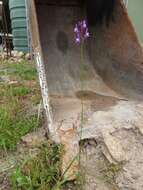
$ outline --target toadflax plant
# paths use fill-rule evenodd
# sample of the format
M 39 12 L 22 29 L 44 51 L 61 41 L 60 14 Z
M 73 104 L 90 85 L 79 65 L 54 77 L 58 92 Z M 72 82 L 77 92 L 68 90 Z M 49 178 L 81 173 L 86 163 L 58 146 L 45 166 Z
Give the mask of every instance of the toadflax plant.
M 87 21 L 85 20 L 81 21 L 80 21 L 75 25 L 74 30 L 75 36 L 75 40 L 76 44 L 80 46 L 80 64 L 81 68 L 80 73 L 81 71 L 80 75 L 81 85 L 81 91 L 85 90 L 83 88 L 83 72 L 84 66 L 83 68 L 84 64 L 84 46 L 85 40 L 86 40 L 90 37 Z M 84 110 L 83 99 L 81 99 L 81 107 L 82 105 L 81 112 L 81 129 L 79 138 L 81 139 L 82 137 L 82 132 L 84 120 Z M 80 149 L 79 156 L 79 167 L 80 165 L 80 157 L 81 151 Z
M 75 36 L 75 40 L 76 44 L 80 45 L 80 60 L 81 64 L 80 62 L 81 68 L 80 78 L 81 82 L 81 92 L 83 89 L 83 76 L 82 72 L 83 70 L 84 54 L 84 43 L 86 39 L 90 37 L 89 32 L 88 25 L 86 20 L 82 20 L 84 21 L 80 21 L 75 25 L 74 30 Z M 83 123 L 83 100 L 81 100 L 82 107 L 81 116 L 81 130 L 83 126 L 82 127 Z M 82 136 L 82 131 L 81 134 Z
M 83 91 L 83 68 L 84 64 L 83 66 L 84 60 L 84 44 L 85 40 L 89 38 L 90 37 L 87 21 L 85 20 L 81 21 L 80 21 L 75 25 L 74 30 L 75 35 L 75 39 L 76 45 L 77 43 L 80 47 L 80 59 L 81 71 L 80 75 L 81 85 L 81 91 Z M 81 100 L 82 107 L 81 116 L 81 130 L 83 126 L 82 127 L 83 123 L 83 100 Z M 82 136 L 82 131 L 81 134 Z
M 79 21 L 75 26 L 74 30 L 75 36 L 76 37 L 75 40 L 77 44 L 82 44 L 88 37 L 89 39 L 89 34 L 87 22 L 86 20 L 82 20 L 84 21 Z
M 80 21 L 76 24 L 75 25 L 74 29 L 75 39 L 75 43 L 79 46 L 80 50 L 80 66 L 81 68 L 80 73 L 81 90 L 83 90 L 83 74 L 82 74 L 84 63 L 83 65 L 84 61 L 84 43 L 87 38 L 89 38 L 90 35 L 89 34 L 87 22 L 86 20 L 82 20 L 84 21 Z M 79 151 L 79 152 L 71 161 L 69 165 L 65 170 L 62 176 L 63 177 L 64 177 L 66 173 L 70 170 L 71 166 L 75 164 L 73 163 L 76 162 L 75 166 L 73 167 L 77 167 L 77 163 L 80 169 L 80 165 L 81 161 L 80 163 L 81 148 Z M 84 119 L 83 116 L 84 112 L 83 107 L 83 99 L 81 99 L 82 110 L 81 111 L 81 122 L 80 124 L 81 130 L 79 134 L 79 137 L 81 141 L 82 136 L 82 132 Z M 81 184 L 79 183 L 76 184 L 79 186 L 83 185 L 82 184 L 80 172 L 77 175 L 77 179 L 80 179 Z M 67 180 L 66 177 L 65 180 Z M 77 162 L 78 160 L 78 164 Z

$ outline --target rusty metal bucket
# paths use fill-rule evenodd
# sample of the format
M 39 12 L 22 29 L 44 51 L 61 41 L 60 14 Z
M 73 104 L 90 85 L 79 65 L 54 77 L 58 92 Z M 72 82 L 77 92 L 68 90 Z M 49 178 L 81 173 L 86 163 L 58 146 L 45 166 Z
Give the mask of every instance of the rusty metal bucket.
M 83 17 L 83 9 L 81 8 L 79 0 L 65 1 L 66 0 L 58 1 L 45 0 L 43 1 L 39 0 L 33 1 L 29 4 L 30 9 L 29 9 L 31 29 L 31 36 L 33 40 L 33 47 L 35 52 L 39 52 L 44 70 L 45 74 L 45 80 L 48 84 L 48 91 L 47 95 L 49 95 L 51 101 L 60 98 L 70 98 L 76 100 L 80 98 L 79 96 L 94 94 L 109 97 L 114 97 L 126 99 L 134 99 L 139 100 L 143 98 L 143 51 L 137 36 L 122 0 L 118 0 L 115 12 L 115 21 L 111 23 L 109 27 L 104 24 L 95 27 L 89 26 L 91 34 L 90 38 L 85 45 L 84 60 L 83 66 L 84 68 L 84 75 L 83 84 L 84 92 L 81 92 L 80 73 L 80 48 L 74 43 L 74 34 L 73 32 L 74 24 Z M 51 112 L 48 109 L 47 114 Z
M 65 166 L 74 157 L 77 150 L 72 143 L 76 137 L 75 129 L 80 125 L 80 116 L 82 108 L 81 99 L 84 103 L 85 116 L 86 120 L 95 111 L 103 110 L 115 105 L 117 101 L 122 100 L 141 101 L 143 97 L 143 51 L 135 31 L 122 0 L 118 0 L 115 12 L 115 21 L 111 23 L 108 27 L 104 24 L 94 27 L 89 25 L 90 33 L 91 33 L 90 38 L 85 44 L 83 70 L 84 77 L 82 82 L 83 88 L 81 91 L 81 85 L 80 74 L 81 70 L 80 63 L 80 49 L 75 43 L 73 29 L 76 22 L 83 17 L 85 13 L 82 9 L 78 0 L 67 1 L 41 0 L 33 0 L 29 2 L 29 10 L 31 30 L 31 35 L 39 76 L 44 104 L 48 121 L 48 128 L 52 137 L 57 140 L 57 132 L 61 143 L 62 141 L 66 146 L 67 154 L 65 160 L 68 162 L 64 162 Z M 71 170 L 74 174 L 75 164 Z M 70 153 L 67 151 L 70 149 Z
M 85 45 L 83 69 L 84 67 L 83 92 L 81 90 L 80 71 L 81 73 L 80 60 L 80 48 L 75 43 L 73 30 L 75 23 L 83 17 L 83 10 L 80 5 L 80 1 L 76 0 L 69 1 L 61 0 L 63 1 L 43 0 L 45 1 L 38 0 L 29 2 L 29 10 L 31 30 L 31 37 L 33 41 L 33 48 L 37 59 L 42 64 L 38 64 L 43 68 L 43 73 L 40 72 L 40 78 L 42 78 L 41 85 L 45 84 L 43 89 L 49 89 L 42 92 L 45 105 L 46 112 L 49 119 L 49 126 L 54 119 L 57 122 L 71 117 L 73 111 L 74 115 L 79 112 L 80 99 L 83 98 L 93 101 L 98 96 L 113 98 L 126 99 L 132 99 L 141 100 L 143 96 L 143 51 L 135 31 L 122 0 L 118 0 L 115 12 L 115 21 L 111 23 L 109 27 L 104 24 L 95 27 L 93 26 L 89 26 L 91 35 L 89 40 L 88 40 Z M 50 101 L 53 109 L 52 110 L 52 115 L 49 102 Z

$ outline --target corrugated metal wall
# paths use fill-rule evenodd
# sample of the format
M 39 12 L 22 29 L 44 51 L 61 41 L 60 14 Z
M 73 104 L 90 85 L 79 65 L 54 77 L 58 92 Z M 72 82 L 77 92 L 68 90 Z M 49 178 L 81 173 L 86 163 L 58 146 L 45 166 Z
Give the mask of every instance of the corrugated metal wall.
M 10 16 L 11 16 L 12 28 L 13 40 L 14 50 L 20 51 L 27 52 L 29 51 L 28 42 L 27 22 L 27 18 L 26 9 L 25 0 L 9 0 Z

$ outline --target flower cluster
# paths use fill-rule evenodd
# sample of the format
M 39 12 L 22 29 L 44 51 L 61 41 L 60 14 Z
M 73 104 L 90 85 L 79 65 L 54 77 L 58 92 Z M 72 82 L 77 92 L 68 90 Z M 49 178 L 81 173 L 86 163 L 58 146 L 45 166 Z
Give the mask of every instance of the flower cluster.
M 82 20 L 84 21 L 79 21 L 75 26 L 74 31 L 76 40 L 75 40 L 78 45 L 79 43 L 80 45 L 81 41 L 83 41 L 90 36 L 89 35 L 89 34 L 87 22 L 86 20 Z

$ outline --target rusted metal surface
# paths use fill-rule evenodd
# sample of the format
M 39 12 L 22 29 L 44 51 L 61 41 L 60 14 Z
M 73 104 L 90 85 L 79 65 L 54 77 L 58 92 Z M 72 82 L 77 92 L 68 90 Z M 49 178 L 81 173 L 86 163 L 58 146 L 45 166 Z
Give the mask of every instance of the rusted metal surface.
M 35 4 L 34 0 L 31 0 L 29 3 L 29 15 L 30 21 L 31 37 L 32 41 L 33 49 L 34 54 L 37 66 L 37 70 L 39 75 L 39 79 L 41 90 L 42 97 L 43 99 L 43 103 L 47 120 L 47 128 L 50 133 L 51 136 L 53 136 L 55 135 L 55 131 L 53 126 L 52 123 L 53 123 L 52 119 L 52 115 L 50 107 L 48 91 L 48 89 L 46 77 L 44 65 L 42 52 L 41 49 L 41 45 L 39 35 L 39 31 L 37 19 Z
M 92 38 L 89 46 L 91 50 L 91 57 L 96 70 L 100 75 L 107 85 L 109 86 L 117 92 L 122 94 L 127 97 L 138 99 L 140 94 L 140 98 L 142 98 L 143 92 L 142 84 L 143 80 L 143 51 L 134 28 L 128 15 L 126 9 L 122 3 L 122 1 L 118 1 L 118 5 L 115 11 L 116 16 L 115 17 L 115 22 L 111 24 L 109 28 L 105 26 L 91 29 L 96 35 L 96 39 L 94 43 Z M 92 52 L 94 52 L 94 56 L 93 54 Z
M 115 96 L 116 92 L 125 96 L 135 98 L 138 93 L 142 96 L 142 64 L 143 56 L 141 47 L 139 43 L 134 29 L 128 16 L 123 3 L 119 2 L 115 14 L 115 22 L 110 24 L 109 29 L 105 26 L 94 27 L 90 27 L 91 37 L 86 45 L 85 49 L 84 68 L 85 68 L 84 73 L 85 78 L 84 83 L 85 90 L 90 90 L 102 94 Z M 80 49 L 74 43 L 73 29 L 74 23 L 82 17 L 83 17 L 83 11 L 79 6 L 67 7 L 56 5 L 58 6 L 51 6 L 47 4 L 41 4 L 37 3 L 37 11 L 41 43 L 49 90 L 49 94 L 52 95 L 74 96 L 76 92 L 80 90 L 80 53 Z M 44 1 L 48 3 L 50 1 Z
M 80 131 L 81 123 L 81 113 L 83 116 L 86 124 L 91 115 L 95 112 L 103 110 L 107 110 L 115 106 L 117 102 L 121 100 L 136 101 L 142 100 L 143 96 L 143 51 L 135 31 L 129 18 L 123 1 L 118 0 L 117 6 L 115 12 L 115 20 L 108 28 L 105 24 L 94 27 L 89 25 L 90 33 L 90 38 L 85 45 L 83 69 L 84 74 L 83 85 L 83 91 L 81 91 L 81 85 L 80 74 L 81 70 L 80 63 L 80 49 L 74 42 L 74 37 L 73 30 L 74 24 L 84 16 L 84 11 L 79 5 L 75 6 L 78 1 L 74 0 L 74 6 L 66 6 L 56 1 L 43 1 L 37 0 L 35 8 L 34 0 L 30 2 L 32 8 L 30 12 L 31 24 L 31 30 L 35 55 L 37 62 L 37 66 L 39 73 L 39 78 L 43 95 L 43 99 L 47 110 L 47 116 L 49 123 L 48 127 L 51 134 L 55 136 L 57 141 L 56 131 L 58 134 L 58 139 L 65 147 L 66 152 L 63 158 L 63 174 L 73 160 L 75 161 L 71 168 L 68 171 L 67 176 L 72 176 L 70 179 L 73 179 L 73 175 L 78 167 L 77 160 L 74 160 L 79 150 L 78 142 L 81 140 L 79 138 L 76 142 L 77 131 Z M 96 123 L 91 123 L 92 129 L 87 129 L 88 138 L 93 138 L 96 130 Z M 81 102 L 84 104 L 83 114 L 82 112 L 82 108 Z M 50 104 L 52 108 L 52 115 L 51 113 Z

